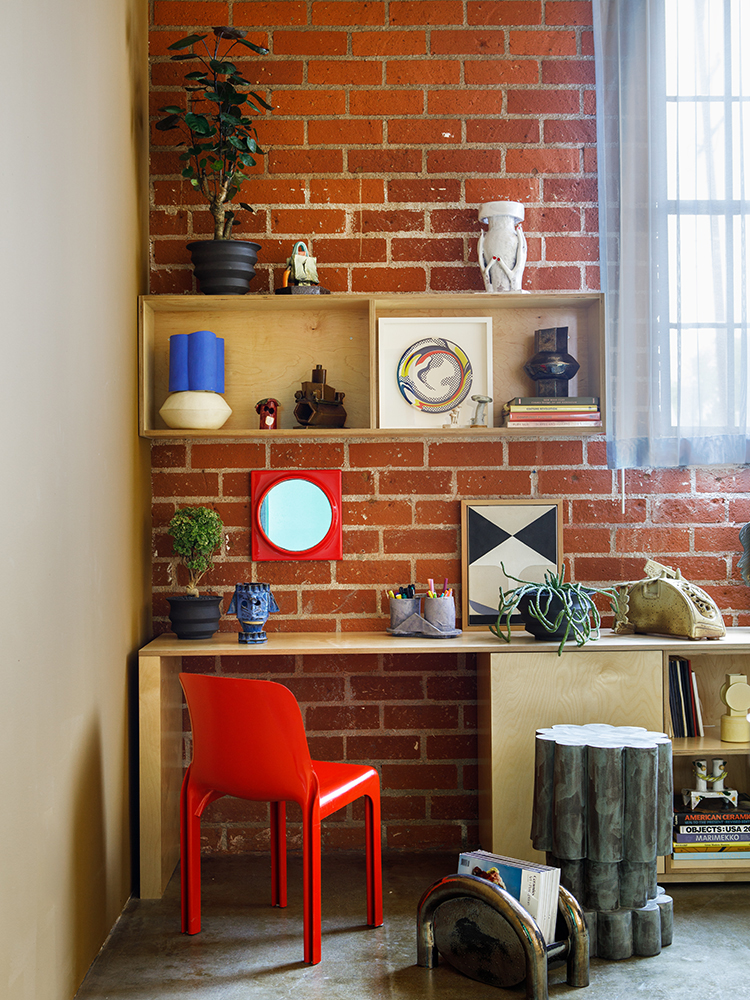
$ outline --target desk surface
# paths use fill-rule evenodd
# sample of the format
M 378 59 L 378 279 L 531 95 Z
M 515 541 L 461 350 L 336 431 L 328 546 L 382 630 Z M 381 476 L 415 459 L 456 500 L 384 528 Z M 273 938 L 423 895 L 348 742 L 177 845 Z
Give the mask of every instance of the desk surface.
M 205 640 L 179 640 L 171 633 L 165 633 L 150 642 L 140 650 L 140 656 L 242 655 L 339 654 L 477 652 L 489 653 L 554 651 L 559 643 L 538 641 L 524 632 L 513 632 L 511 644 L 498 639 L 487 630 L 467 631 L 451 639 L 408 638 L 392 636 L 386 632 L 268 632 L 268 642 L 255 645 L 240 644 L 234 632 L 220 632 Z M 731 652 L 750 647 L 750 628 L 729 628 L 725 637 L 715 640 L 692 640 L 656 635 L 614 635 L 611 630 L 603 630 L 599 640 L 592 640 L 584 646 L 588 651 L 657 650 L 686 654 Z M 578 648 L 572 640 L 566 646 L 566 651 L 574 651 Z

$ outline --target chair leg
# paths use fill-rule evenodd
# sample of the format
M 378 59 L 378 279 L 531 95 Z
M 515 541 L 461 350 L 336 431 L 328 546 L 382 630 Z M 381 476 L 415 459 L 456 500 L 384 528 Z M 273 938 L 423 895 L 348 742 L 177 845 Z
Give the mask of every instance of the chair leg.
M 200 858 L 200 816 L 196 813 L 200 803 L 189 782 L 190 770 L 188 769 L 184 778 L 180 796 L 181 820 L 181 897 L 182 933 L 195 934 L 201 931 L 201 881 Z
M 271 873 L 272 881 L 272 906 L 287 907 L 287 857 L 286 834 L 286 802 L 282 801 L 270 802 Z
M 379 794 L 372 797 L 365 795 L 366 874 L 367 888 L 367 923 L 371 926 L 381 926 L 383 922 L 382 887 L 381 827 L 380 802 Z
M 303 870 L 304 962 L 313 965 L 321 962 L 321 826 L 319 805 L 317 801 L 308 812 L 304 811 L 303 826 Z

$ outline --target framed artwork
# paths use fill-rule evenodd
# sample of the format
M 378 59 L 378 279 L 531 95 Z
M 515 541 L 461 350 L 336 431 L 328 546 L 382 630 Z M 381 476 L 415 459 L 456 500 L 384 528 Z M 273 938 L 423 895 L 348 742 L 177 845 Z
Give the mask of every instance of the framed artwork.
M 462 627 L 466 630 L 484 629 L 496 621 L 501 593 L 518 586 L 508 575 L 525 581 L 543 582 L 545 571 L 559 572 L 562 567 L 562 500 L 475 499 L 461 501 L 462 577 Z M 523 627 L 520 616 L 512 616 L 511 625 Z
M 493 413 L 491 397 L 492 371 L 492 317 L 387 317 L 378 320 L 378 424 L 379 428 L 444 427 L 468 428 L 479 404 L 470 397 L 477 395 L 487 398 L 486 426 L 493 427 Z

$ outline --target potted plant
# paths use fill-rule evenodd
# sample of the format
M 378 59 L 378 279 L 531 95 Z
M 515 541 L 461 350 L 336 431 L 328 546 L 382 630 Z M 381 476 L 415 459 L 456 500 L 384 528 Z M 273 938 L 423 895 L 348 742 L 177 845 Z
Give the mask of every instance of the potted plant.
M 503 565 L 503 571 L 507 577 L 520 585 L 503 593 L 499 607 L 497 621 L 488 627 L 493 634 L 507 642 L 511 640 L 511 616 L 517 612 L 523 618 L 525 629 L 540 640 L 560 640 L 558 655 L 562 653 L 565 644 L 571 637 L 579 647 L 591 639 L 598 639 L 601 620 L 599 612 L 593 600 L 593 595 L 602 594 L 610 597 L 615 611 L 618 594 L 616 588 L 599 589 L 564 581 L 565 570 L 563 566 L 561 573 L 545 572 L 544 583 L 523 581 L 507 573 Z
M 169 596 L 171 628 L 180 639 L 208 639 L 217 631 L 221 612 L 221 595 L 199 595 L 198 583 L 213 566 L 213 556 L 224 549 L 225 538 L 223 522 L 217 512 L 204 506 L 179 509 L 171 519 L 168 528 L 168 533 L 172 536 L 174 556 L 169 568 L 171 582 L 176 585 L 176 569 L 180 563 L 188 572 L 186 594 Z
M 181 130 L 185 137 L 178 145 L 184 148 L 179 158 L 186 164 L 181 173 L 206 200 L 214 220 L 213 239 L 188 244 L 202 292 L 209 294 L 245 294 L 255 273 L 254 266 L 260 245 L 251 241 L 231 240 L 231 231 L 236 219 L 233 202 L 247 176 L 245 169 L 256 164 L 255 155 L 265 154 L 258 144 L 253 115 L 273 108 L 257 92 L 245 90 L 252 86 L 228 57 L 236 46 L 243 46 L 258 54 L 267 54 L 269 50 L 245 40 L 246 30 L 225 26 L 213 27 L 213 46 L 206 42 L 208 34 L 192 34 L 173 43 L 169 48 L 178 51 L 170 58 L 180 61 L 199 61 L 200 67 L 185 74 L 186 108 L 170 105 L 159 109 L 168 115 L 155 125 L 159 131 Z M 240 207 L 252 213 L 252 206 L 238 201 Z

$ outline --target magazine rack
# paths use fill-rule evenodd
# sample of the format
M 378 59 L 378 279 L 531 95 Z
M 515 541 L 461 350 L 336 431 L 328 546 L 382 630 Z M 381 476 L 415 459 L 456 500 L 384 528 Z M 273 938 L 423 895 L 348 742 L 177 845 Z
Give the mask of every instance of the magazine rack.
M 472 979 L 503 988 L 515 986 L 525 978 L 527 1000 L 548 1000 L 548 966 L 564 960 L 567 965 L 567 984 L 574 987 L 589 986 L 589 939 L 583 912 L 574 897 L 561 886 L 559 892 L 558 911 L 565 921 L 568 934 L 567 939 L 547 945 L 535 920 L 510 893 L 480 877 L 469 875 L 449 875 L 438 881 L 426 891 L 419 902 L 417 914 L 417 965 L 431 969 L 437 965 L 439 953 L 454 967 Z

